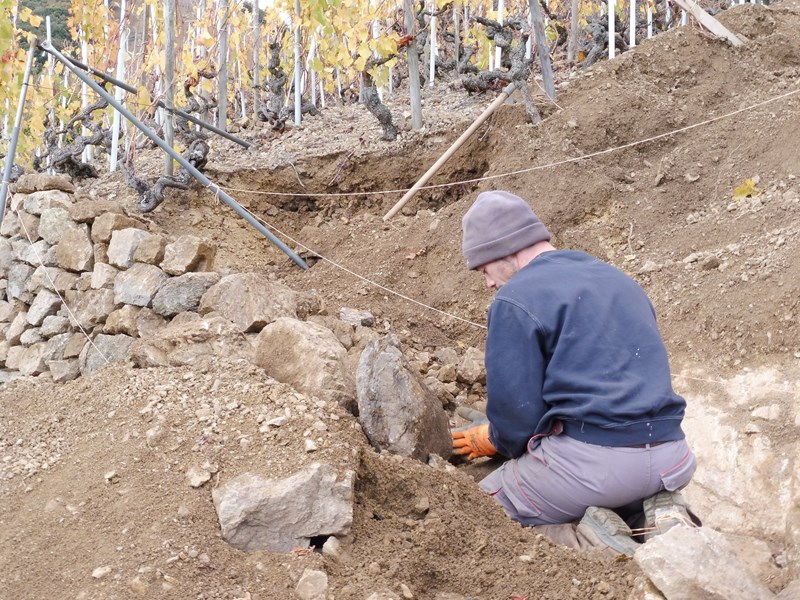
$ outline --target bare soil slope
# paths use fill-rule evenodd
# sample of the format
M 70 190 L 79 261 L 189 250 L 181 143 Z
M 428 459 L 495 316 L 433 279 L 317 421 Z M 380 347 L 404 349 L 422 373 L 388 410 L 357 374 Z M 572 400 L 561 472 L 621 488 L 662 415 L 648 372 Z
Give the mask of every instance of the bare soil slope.
M 538 127 L 527 124 L 521 105 L 505 105 L 442 170 L 432 183 L 445 185 L 422 191 L 389 223 L 380 219 L 403 192 L 377 193 L 409 188 L 490 101 L 441 86 L 425 91 L 426 131 L 408 132 L 395 144 L 380 143 L 378 126 L 358 105 L 335 108 L 274 140 L 262 128 L 239 133 L 260 143 L 249 151 L 215 140 L 208 175 L 260 218 L 288 236 L 290 246 L 323 256 L 303 272 L 209 193 L 196 190 L 177 197 L 148 216 L 153 230 L 177 234 L 191 232 L 217 241 L 219 270 L 256 271 L 299 289 L 316 289 L 333 315 L 343 306 L 368 309 L 378 317 L 378 329 L 400 333 L 409 350 L 482 345 L 489 294 L 478 276 L 463 269 L 460 253 L 460 219 L 479 190 L 502 188 L 526 197 L 554 234 L 557 245 L 587 250 L 635 275 L 654 301 L 677 374 L 699 368 L 719 376 L 770 364 L 797 381 L 800 348 L 800 200 L 800 2 L 793 0 L 767 7 L 745 4 L 721 15 L 727 26 L 750 40 L 737 50 L 691 26 L 664 34 L 561 85 L 558 101 Z M 630 562 L 613 562 L 565 550 L 508 521 L 465 472 L 375 455 L 350 417 L 335 407 L 318 405 L 246 364 L 221 364 L 205 373 L 176 369 L 134 370 L 120 364 L 73 383 L 15 382 L 0 391 L 0 598 L 289 598 L 305 567 L 325 567 L 332 597 L 362 599 L 381 591 L 427 599 L 448 592 L 476 598 L 626 598 L 638 569 Z M 221 540 L 209 490 L 220 478 L 259 467 L 278 475 L 314 460 L 358 464 L 353 545 L 338 563 L 317 553 L 245 555 Z M 117 197 L 134 208 L 135 199 L 118 174 L 85 184 L 84 193 Z M 328 425 L 321 448 L 313 457 L 304 452 L 303 436 L 316 418 Z M 201 489 L 188 486 L 185 471 L 203 465 L 219 474 Z M 261 432 L 263 417 L 288 409 L 295 417 L 277 432 Z M 757 179 L 753 196 L 734 200 L 734 189 L 749 178 Z M 399 99 L 391 108 L 401 122 L 406 108 Z M 150 158 L 154 174 L 163 159 Z

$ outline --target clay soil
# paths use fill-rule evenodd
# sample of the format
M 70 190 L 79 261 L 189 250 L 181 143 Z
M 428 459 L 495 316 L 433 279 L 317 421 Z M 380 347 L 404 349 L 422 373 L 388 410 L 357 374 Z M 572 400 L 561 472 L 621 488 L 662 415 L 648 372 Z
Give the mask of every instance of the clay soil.
M 200 235 L 216 242 L 218 271 L 255 271 L 299 290 L 316 290 L 333 316 L 344 306 L 372 311 L 378 331 L 399 333 L 407 353 L 483 345 L 486 310 L 492 297 L 479 276 L 464 269 L 460 254 L 460 219 L 480 190 L 508 189 L 529 200 L 560 246 L 586 250 L 635 276 L 652 299 L 664 333 L 679 391 L 690 397 L 693 387 L 766 366 L 797 382 L 800 369 L 800 157 L 800 2 L 791 0 L 769 6 L 743 5 L 721 14 L 721 21 L 748 41 L 737 50 L 691 25 L 663 34 L 610 61 L 576 73 L 560 64 L 558 106 L 542 105 L 543 123 L 530 125 L 521 104 L 505 104 L 418 195 L 387 223 L 381 217 L 494 98 L 470 95 L 445 82 L 424 91 L 425 130 L 409 131 L 406 105 L 400 95 L 388 104 L 404 132 L 396 143 L 381 142 L 379 125 L 358 105 L 332 106 L 278 137 L 260 126 L 236 133 L 255 144 L 250 150 L 215 139 L 206 173 L 313 265 L 303 272 L 207 190 L 177 193 L 145 219 L 153 232 Z M 377 591 L 394 598 L 627 598 L 639 573 L 635 563 L 573 552 L 513 523 L 479 490 L 469 469 L 400 459 L 371 450 L 352 415 L 302 396 L 250 364 L 223 362 L 202 373 L 183 368 L 139 369 L 117 364 L 63 386 L 35 380 L 13 382 L 0 389 L 0 599 L 62 598 L 288 599 L 306 567 L 328 572 L 330 598 L 362 600 Z M 357 469 L 354 526 L 344 554 L 335 560 L 316 552 L 245 554 L 222 540 L 210 489 L 246 469 L 281 477 L 315 460 Z M 136 198 L 116 173 L 80 183 L 80 194 L 120 200 L 134 214 Z M 328 430 L 318 452 L 309 455 L 302 444 L 312 422 L 322 419 Z M 301 417 L 275 432 L 262 432 L 263 419 L 287 411 Z M 203 464 L 214 476 L 200 488 L 188 486 L 185 472 Z M 139 173 L 156 173 L 164 159 L 142 154 Z M 734 191 L 751 179 L 752 194 L 738 198 Z

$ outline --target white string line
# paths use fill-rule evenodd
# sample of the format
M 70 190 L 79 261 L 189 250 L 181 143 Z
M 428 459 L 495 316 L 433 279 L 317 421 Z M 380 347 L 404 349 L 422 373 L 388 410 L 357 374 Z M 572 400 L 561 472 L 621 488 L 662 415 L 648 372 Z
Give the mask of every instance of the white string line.
M 31 248 L 36 256 L 37 260 L 50 284 L 69 314 L 80 330 L 92 346 L 108 365 L 110 361 L 94 343 L 82 326 L 69 307 L 61 294 L 56 287 L 55 283 L 50 276 L 48 269 L 44 264 L 42 258 L 32 241 L 29 233 L 23 221 L 20 217 L 18 209 L 14 209 L 15 213 L 29 243 Z
M 450 313 L 429 305 L 396 291 L 357 273 L 346 267 L 324 256 L 312 249 L 306 246 L 280 230 L 246 208 L 243 207 L 250 215 L 267 227 L 313 255 L 339 269 L 359 279 L 388 293 L 421 307 L 451 318 L 482 329 L 488 329 L 484 325 Z
M 417 190 L 427 190 L 476 183 L 501 178 L 509 177 L 578 162 L 614 152 L 645 144 L 672 136 L 693 129 L 711 124 L 789 97 L 800 92 L 799 88 L 794 90 L 734 111 L 674 130 L 618 146 L 579 156 L 519 170 L 452 182 L 421 186 Z M 411 188 L 371 191 L 323 193 L 304 192 L 306 193 L 265 191 L 219 186 L 222 189 L 239 192 L 246 192 L 251 194 L 296 197 L 338 197 L 380 195 L 405 193 Z

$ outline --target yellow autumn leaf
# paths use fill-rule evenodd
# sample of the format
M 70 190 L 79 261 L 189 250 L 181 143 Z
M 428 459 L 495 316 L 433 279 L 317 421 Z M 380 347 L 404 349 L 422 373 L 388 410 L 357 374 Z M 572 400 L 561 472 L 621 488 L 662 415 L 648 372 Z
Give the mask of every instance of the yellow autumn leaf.
M 746 179 L 741 185 L 734 188 L 733 199 L 736 200 L 742 200 L 749 197 L 754 197 L 760 195 L 761 191 L 756 188 L 756 181 L 753 179 Z

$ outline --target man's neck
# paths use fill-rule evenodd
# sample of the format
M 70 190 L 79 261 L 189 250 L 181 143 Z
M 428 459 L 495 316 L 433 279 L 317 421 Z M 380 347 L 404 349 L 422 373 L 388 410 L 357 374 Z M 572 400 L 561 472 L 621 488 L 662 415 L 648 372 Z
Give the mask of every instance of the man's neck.
M 521 250 L 516 255 L 517 265 L 519 269 L 521 269 L 543 253 L 556 250 L 556 248 L 547 241 L 542 241 Z

